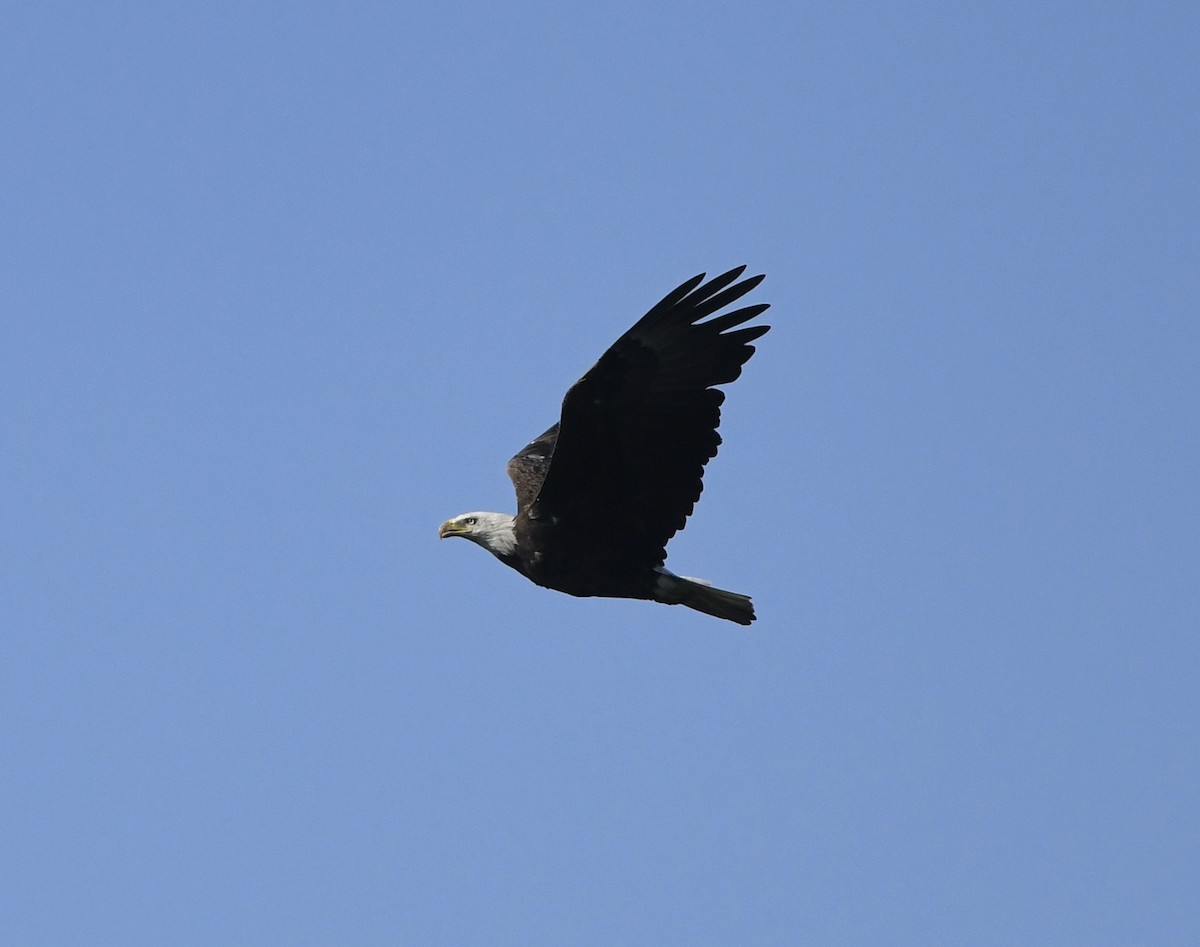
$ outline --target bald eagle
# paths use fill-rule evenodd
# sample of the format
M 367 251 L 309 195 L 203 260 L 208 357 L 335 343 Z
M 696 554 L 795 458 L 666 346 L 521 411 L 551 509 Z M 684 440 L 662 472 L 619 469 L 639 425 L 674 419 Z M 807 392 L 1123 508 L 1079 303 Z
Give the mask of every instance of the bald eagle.
M 716 588 L 704 580 L 675 575 L 664 567 L 667 541 L 683 527 L 701 493 L 704 466 L 717 452 L 721 439 L 717 432 L 724 393 L 713 386 L 735 381 L 755 349 L 750 343 L 768 331 L 766 324 L 733 329 L 766 311 L 768 304 L 755 304 L 700 322 L 744 296 L 762 281 L 762 275 L 740 281 L 744 265 L 705 282 L 705 273 L 694 277 L 667 295 L 610 347 L 595 365 L 567 391 L 559 421 L 510 459 L 507 470 L 517 496 L 517 514 L 468 512 L 442 523 L 438 536 L 468 538 L 540 586 L 574 595 L 634 598 L 684 606 L 747 626 L 756 618 L 750 597 Z

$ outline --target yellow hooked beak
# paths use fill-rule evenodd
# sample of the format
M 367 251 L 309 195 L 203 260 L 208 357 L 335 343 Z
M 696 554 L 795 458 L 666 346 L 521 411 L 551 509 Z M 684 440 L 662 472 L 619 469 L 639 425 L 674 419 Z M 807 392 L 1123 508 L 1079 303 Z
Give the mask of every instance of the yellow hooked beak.
M 460 520 L 451 519 L 441 524 L 438 531 L 439 538 L 443 539 L 451 536 L 460 535 L 465 535 L 471 532 L 471 525 Z

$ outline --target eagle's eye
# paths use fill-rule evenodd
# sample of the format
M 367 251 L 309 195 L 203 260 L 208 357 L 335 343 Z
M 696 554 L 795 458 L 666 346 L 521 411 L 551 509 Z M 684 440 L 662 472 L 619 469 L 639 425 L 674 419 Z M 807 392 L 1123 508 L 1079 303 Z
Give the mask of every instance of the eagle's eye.
M 466 525 L 471 526 L 476 525 L 477 519 L 475 516 L 469 516 L 464 521 Z

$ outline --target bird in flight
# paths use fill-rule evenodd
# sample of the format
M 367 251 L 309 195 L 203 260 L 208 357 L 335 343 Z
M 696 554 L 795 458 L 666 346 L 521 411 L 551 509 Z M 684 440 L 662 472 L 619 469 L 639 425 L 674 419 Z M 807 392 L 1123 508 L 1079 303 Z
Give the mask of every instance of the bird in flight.
M 438 536 L 468 538 L 540 586 L 574 595 L 642 599 L 684 606 L 747 626 L 756 618 L 750 597 L 715 587 L 703 580 L 677 575 L 665 568 L 667 542 L 683 527 L 701 494 L 704 466 L 718 452 L 720 408 L 726 394 L 714 386 L 734 382 L 755 350 L 751 342 L 768 332 L 769 325 L 742 326 L 765 311 L 769 304 L 754 304 L 716 316 L 761 283 L 763 275 L 741 279 L 744 265 L 707 281 L 702 273 L 673 290 L 621 336 L 564 396 L 559 421 L 515 455 L 507 465 L 517 498 L 517 514 L 472 511 L 443 522 Z

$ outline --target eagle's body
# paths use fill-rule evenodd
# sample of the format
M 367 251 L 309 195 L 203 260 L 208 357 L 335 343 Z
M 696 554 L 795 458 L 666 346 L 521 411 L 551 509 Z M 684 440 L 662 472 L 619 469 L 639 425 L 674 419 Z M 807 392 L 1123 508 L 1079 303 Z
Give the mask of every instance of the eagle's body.
M 759 285 L 761 276 L 738 282 L 744 266 L 704 283 L 703 273 L 678 287 L 626 332 L 568 392 L 563 401 L 560 421 L 510 459 L 508 471 L 517 495 L 518 514 L 467 513 L 443 523 L 439 535 L 471 538 L 538 585 L 575 595 L 633 598 L 680 604 L 747 625 L 755 618 L 749 597 L 716 589 L 699 580 L 676 576 L 663 568 L 668 540 L 683 526 L 700 495 L 704 466 L 722 442 L 717 432 L 724 393 L 713 387 L 734 381 L 755 349 L 749 344 L 769 330 L 762 325 L 733 329 L 769 308 L 761 303 L 701 322 Z

